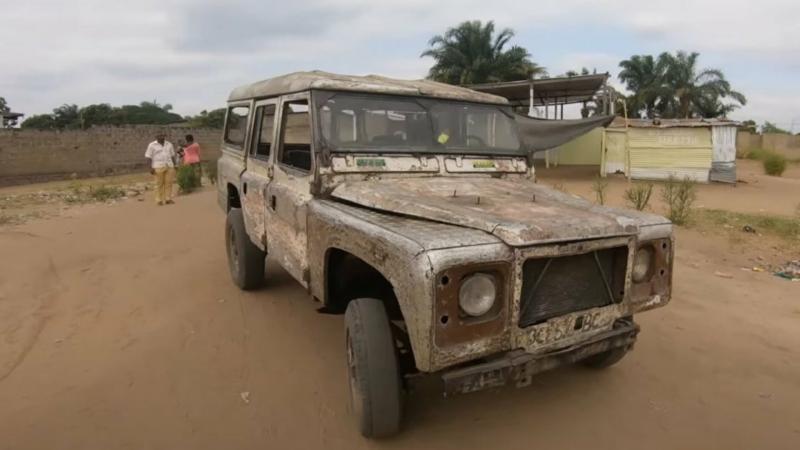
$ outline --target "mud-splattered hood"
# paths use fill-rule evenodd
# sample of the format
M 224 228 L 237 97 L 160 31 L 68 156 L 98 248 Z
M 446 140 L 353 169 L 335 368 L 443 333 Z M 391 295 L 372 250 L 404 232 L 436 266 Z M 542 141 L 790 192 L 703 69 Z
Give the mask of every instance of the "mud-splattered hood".
M 634 234 L 643 226 L 669 223 L 664 217 L 635 211 L 598 206 L 579 197 L 557 191 L 526 180 L 510 180 L 491 178 L 434 177 L 430 178 L 404 178 L 349 182 L 337 186 L 332 194 L 335 198 L 378 210 L 481 230 L 493 234 L 511 246 L 521 246 L 539 243 L 586 239 Z

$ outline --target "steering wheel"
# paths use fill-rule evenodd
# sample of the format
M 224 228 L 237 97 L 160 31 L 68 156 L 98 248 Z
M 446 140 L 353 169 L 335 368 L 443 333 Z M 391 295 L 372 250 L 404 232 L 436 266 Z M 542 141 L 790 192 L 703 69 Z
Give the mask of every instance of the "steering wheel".
M 466 135 L 467 146 L 471 146 L 469 144 L 470 139 L 477 141 L 479 146 L 486 146 L 486 144 L 484 140 L 480 137 L 475 135 Z

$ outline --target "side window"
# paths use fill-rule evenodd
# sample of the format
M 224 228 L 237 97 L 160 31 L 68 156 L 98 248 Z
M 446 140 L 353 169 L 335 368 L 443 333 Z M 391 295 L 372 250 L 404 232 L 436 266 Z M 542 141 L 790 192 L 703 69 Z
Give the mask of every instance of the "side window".
M 270 154 L 272 145 L 274 125 L 275 113 L 276 109 L 275 105 L 266 105 L 257 107 L 256 112 L 256 119 L 253 134 L 251 153 L 252 156 L 259 159 L 267 160 Z
M 285 103 L 283 111 L 281 133 L 281 147 L 279 155 L 279 161 L 283 164 L 306 172 L 311 170 L 311 133 L 308 102 L 307 100 L 298 100 Z
M 225 142 L 241 149 L 244 145 L 249 111 L 249 106 L 235 106 L 228 109 L 224 138 Z

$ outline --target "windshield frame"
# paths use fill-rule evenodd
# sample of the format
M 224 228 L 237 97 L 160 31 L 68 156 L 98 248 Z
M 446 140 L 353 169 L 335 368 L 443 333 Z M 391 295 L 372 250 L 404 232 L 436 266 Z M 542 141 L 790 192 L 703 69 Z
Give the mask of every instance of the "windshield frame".
M 328 100 L 337 95 L 342 95 L 381 100 L 389 102 L 400 100 L 411 101 L 417 104 L 430 115 L 432 106 L 442 104 L 463 105 L 474 106 L 487 109 L 495 108 L 499 112 L 508 117 L 516 128 L 515 116 L 511 105 L 457 100 L 426 96 L 419 96 L 399 95 L 353 91 L 313 90 L 312 96 L 314 128 L 318 147 L 327 158 L 333 153 L 360 154 L 422 155 L 472 155 L 490 157 L 527 156 L 523 146 L 517 129 L 516 136 L 520 143 L 517 149 L 494 148 L 488 147 L 435 147 L 433 140 L 430 146 L 372 146 L 368 145 L 347 147 L 334 145 L 326 140 L 320 110 Z M 431 132 L 433 135 L 434 127 L 431 119 Z

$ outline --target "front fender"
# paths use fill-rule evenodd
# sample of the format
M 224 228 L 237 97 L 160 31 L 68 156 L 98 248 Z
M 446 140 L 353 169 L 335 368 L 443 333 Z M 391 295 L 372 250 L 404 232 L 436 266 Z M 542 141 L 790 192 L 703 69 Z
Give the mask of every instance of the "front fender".
M 422 245 L 398 233 L 380 225 L 377 220 L 370 220 L 370 215 L 381 216 L 371 211 L 324 200 L 310 201 L 308 218 L 310 289 L 313 296 L 326 302 L 325 268 L 327 251 L 334 248 L 348 252 L 368 263 L 382 274 L 392 285 L 403 315 L 418 369 L 427 372 L 430 368 L 432 292 L 432 267 Z

